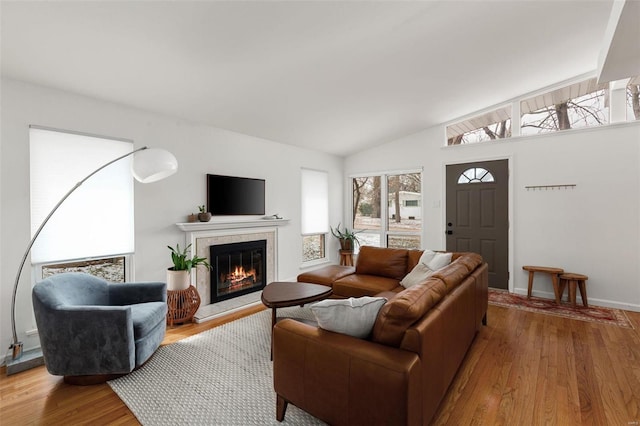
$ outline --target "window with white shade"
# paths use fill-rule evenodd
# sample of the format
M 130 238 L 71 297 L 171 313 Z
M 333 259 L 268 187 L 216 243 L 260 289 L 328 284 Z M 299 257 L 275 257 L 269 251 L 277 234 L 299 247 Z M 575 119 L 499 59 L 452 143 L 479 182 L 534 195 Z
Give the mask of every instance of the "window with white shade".
M 94 175 L 69 196 L 54 214 L 41 232 L 31 251 L 31 260 L 33 264 L 76 262 L 81 259 L 120 257 L 134 252 L 134 218 L 133 179 L 130 172 L 131 158 L 126 158 L 110 165 Z M 133 151 L 133 142 L 30 127 L 30 165 L 31 231 L 33 236 L 49 213 L 63 197 L 79 182 L 107 162 Z
M 302 168 L 301 173 L 301 228 L 303 247 L 303 252 L 302 256 L 303 262 L 308 262 L 324 260 L 327 258 L 325 249 L 326 237 L 329 230 L 328 176 L 328 172 Z

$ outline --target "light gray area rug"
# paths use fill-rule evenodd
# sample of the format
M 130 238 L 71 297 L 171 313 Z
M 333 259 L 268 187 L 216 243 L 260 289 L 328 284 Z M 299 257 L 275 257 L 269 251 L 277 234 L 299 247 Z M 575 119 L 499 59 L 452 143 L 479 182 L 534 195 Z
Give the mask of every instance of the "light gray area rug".
M 292 405 L 288 406 L 284 422 L 280 423 L 276 421 L 276 395 L 273 389 L 273 368 L 270 359 L 271 329 L 271 310 L 269 309 L 234 321 L 160 348 L 144 366 L 128 375 L 108 382 L 111 387 L 143 425 L 222 425 L 226 426 L 243 425 L 320 425 L 324 423 Z M 314 319 L 310 309 L 296 307 L 278 309 L 278 317 Z

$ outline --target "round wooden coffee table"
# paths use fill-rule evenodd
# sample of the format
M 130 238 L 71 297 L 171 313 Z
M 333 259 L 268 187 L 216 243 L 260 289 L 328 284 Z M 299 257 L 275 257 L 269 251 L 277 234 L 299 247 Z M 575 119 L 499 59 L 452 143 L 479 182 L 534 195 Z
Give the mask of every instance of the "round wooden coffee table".
M 261 299 L 264 305 L 272 309 L 272 330 L 276 323 L 276 312 L 277 308 L 288 307 L 304 304 L 325 299 L 332 295 L 332 288 L 327 286 L 301 282 L 272 282 L 263 288 Z

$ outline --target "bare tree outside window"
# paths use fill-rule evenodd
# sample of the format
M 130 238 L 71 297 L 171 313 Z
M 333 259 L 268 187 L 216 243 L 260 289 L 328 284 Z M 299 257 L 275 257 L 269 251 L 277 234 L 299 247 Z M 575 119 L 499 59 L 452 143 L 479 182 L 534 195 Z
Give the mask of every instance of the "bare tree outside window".
M 545 133 L 584 127 L 598 126 L 608 123 L 608 111 L 607 98 L 608 91 L 600 85 L 597 85 L 595 78 L 568 86 L 521 101 L 521 135 L 527 135 Z
M 447 145 L 457 145 L 481 142 L 502 139 L 511 137 L 511 107 L 507 106 L 493 110 L 469 119 L 447 126 Z
M 381 191 L 380 176 L 370 176 L 368 177 L 357 177 L 352 179 L 353 183 L 353 228 L 363 230 L 381 230 Z
M 421 173 L 408 173 L 404 174 L 358 177 L 352 178 L 353 198 L 353 228 L 364 232 L 358 233 L 358 238 L 363 245 L 369 245 L 419 249 L 421 245 L 422 213 Z M 386 223 L 382 223 L 383 207 L 387 208 L 386 215 Z M 382 194 L 386 194 L 386 206 L 382 205 Z

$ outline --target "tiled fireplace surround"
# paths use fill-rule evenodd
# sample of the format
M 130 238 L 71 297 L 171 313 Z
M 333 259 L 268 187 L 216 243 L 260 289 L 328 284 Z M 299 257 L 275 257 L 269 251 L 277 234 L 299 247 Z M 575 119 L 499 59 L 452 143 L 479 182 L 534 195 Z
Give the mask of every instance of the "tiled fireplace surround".
M 178 227 L 185 232 L 185 244 L 192 244 L 192 254 L 210 260 L 210 246 L 240 242 L 266 240 L 267 283 L 275 281 L 277 276 L 277 237 L 278 227 L 289 223 L 286 219 L 266 220 L 262 219 L 250 220 L 217 220 L 213 219 L 209 222 L 177 223 Z M 225 301 L 211 304 L 211 276 L 210 271 L 203 267 L 198 267 L 192 275 L 192 283 L 197 289 L 201 299 L 201 305 L 195 316 L 196 323 L 206 321 L 248 305 L 260 302 L 260 291 L 256 292 Z

